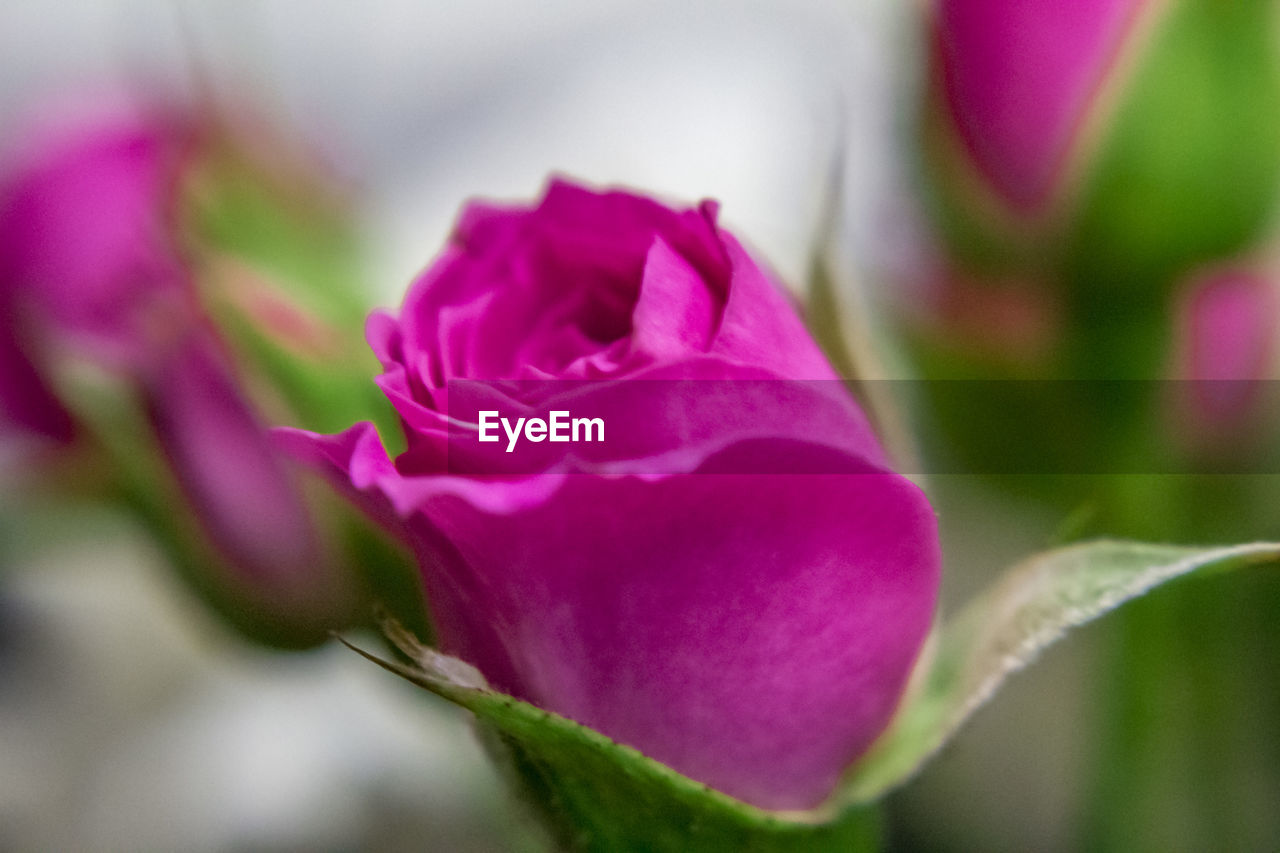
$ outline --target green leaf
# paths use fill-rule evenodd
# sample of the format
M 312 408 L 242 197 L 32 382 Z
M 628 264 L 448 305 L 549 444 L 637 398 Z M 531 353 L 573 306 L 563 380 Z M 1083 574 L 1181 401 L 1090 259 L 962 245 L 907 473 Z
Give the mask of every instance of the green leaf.
M 504 694 L 488 689 L 480 673 L 464 662 L 422 646 L 396 626 L 388 626 L 388 637 L 414 662 L 412 666 L 385 661 L 347 644 L 366 658 L 475 714 L 486 745 L 551 831 L 558 849 L 593 851 L 806 851 L 871 851 L 880 846 L 877 814 L 867 806 L 809 812 L 769 812 L 749 805 L 707 787 L 587 727 Z
M 1280 562 L 1280 544 L 1263 543 L 1206 549 L 1098 540 L 1035 555 L 1010 570 L 1001 580 L 945 623 L 918 664 L 907 695 L 892 726 L 852 770 L 841 793 L 851 803 L 874 801 L 906 781 L 955 734 L 971 714 L 992 696 L 1008 676 L 1030 663 L 1042 649 L 1062 638 L 1068 629 L 1088 622 L 1167 581 L 1192 572 L 1207 572 Z
M 556 844 L 565 849 L 598 851 L 861 851 L 877 849 L 880 833 L 874 803 L 907 780 L 954 735 L 971 714 L 994 694 L 1007 676 L 1031 662 L 1039 651 L 1062 637 L 1068 628 L 1091 620 L 1162 583 L 1185 574 L 1280 562 L 1280 544 L 1256 544 L 1209 549 L 1101 541 L 1053 550 L 1020 563 L 937 632 L 919 662 L 895 722 L 851 770 L 836 793 L 817 809 L 801 812 L 764 811 L 713 790 L 585 726 L 488 688 L 481 674 L 470 665 L 426 647 L 395 623 L 383 624 L 390 640 L 412 664 L 388 662 L 347 644 L 366 658 L 475 714 L 487 746 L 554 833 Z

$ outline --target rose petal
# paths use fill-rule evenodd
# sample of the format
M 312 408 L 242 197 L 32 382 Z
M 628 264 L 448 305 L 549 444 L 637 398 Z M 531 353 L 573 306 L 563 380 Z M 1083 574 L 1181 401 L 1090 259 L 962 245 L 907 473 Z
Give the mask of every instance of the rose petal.
M 427 572 L 430 599 L 464 611 L 486 613 L 486 634 L 442 632 L 446 650 L 478 666 L 497 686 L 598 729 L 693 777 L 762 807 L 814 807 L 834 786 L 838 775 L 886 725 L 932 617 L 939 561 L 933 514 L 920 491 L 892 474 L 748 475 L 701 473 L 650 483 L 571 476 L 550 501 L 496 519 L 483 511 L 453 502 L 430 503 L 412 530 L 429 565 L 454 564 L 444 577 Z M 458 601 L 458 592 L 438 589 L 462 579 L 483 601 Z M 816 451 L 801 445 L 778 445 L 773 451 L 802 456 Z M 444 557 L 436 550 L 440 535 L 451 544 Z
M 767 365 L 776 374 L 794 379 L 825 380 L 839 378 L 808 332 L 792 304 L 731 235 L 722 232 L 723 242 L 732 266 L 732 288 L 711 352 L 722 357 L 745 364 Z
M 660 236 L 653 243 L 647 254 L 639 296 L 632 315 L 631 350 L 645 354 L 655 360 L 669 360 L 708 350 L 717 310 L 716 301 L 694 268 Z

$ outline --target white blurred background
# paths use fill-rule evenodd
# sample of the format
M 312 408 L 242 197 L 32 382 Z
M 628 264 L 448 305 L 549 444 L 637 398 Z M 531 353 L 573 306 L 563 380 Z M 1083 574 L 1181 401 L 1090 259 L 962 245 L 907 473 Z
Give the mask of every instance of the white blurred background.
M 12 117 L 41 94 L 109 79 L 160 80 L 180 91 L 208 81 L 225 98 L 250 98 L 311 135 L 341 169 L 359 182 L 371 200 L 371 225 L 380 245 L 378 283 L 392 299 L 439 245 L 461 200 L 471 195 L 530 197 L 552 171 L 604 184 L 624 183 L 690 202 L 709 195 L 723 200 L 725 216 L 791 279 L 800 275 L 818 200 L 840 134 L 848 141 L 850 197 L 864 206 L 897 179 L 889 151 L 893 70 L 907 60 L 903 5 L 879 0 L 669 3 L 664 0 L 417 2 L 402 0 L 362 3 L 251 0 L 47 2 L 8 0 L 0 11 L 0 116 Z M 872 243 L 885 235 L 862 233 L 861 240 Z

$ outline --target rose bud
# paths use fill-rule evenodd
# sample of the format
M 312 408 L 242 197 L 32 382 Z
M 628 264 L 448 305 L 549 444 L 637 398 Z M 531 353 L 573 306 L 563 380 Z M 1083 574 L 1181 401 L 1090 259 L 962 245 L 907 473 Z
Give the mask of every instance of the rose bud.
M 927 277 L 936 285 L 904 310 L 923 377 L 1001 380 L 987 386 L 1000 392 L 991 406 L 972 393 L 956 411 L 937 414 L 974 469 L 988 472 L 1007 458 L 1009 441 L 977 425 L 1008 420 L 1008 412 L 1039 411 L 1047 422 L 1072 423 L 1070 440 L 1039 428 L 1010 429 L 1009 435 L 1039 467 L 1017 472 L 1076 473 L 1147 470 L 1168 447 L 1132 458 L 1161 394 L 1153 380 L 1191 374 L 1169 372 L 1182 342 L 1177 292 L 1195 271 L 1255 251 L 1268 224 L 1280 178 L 1280 57 L 1275 33 L 1276 4 L 1264 2 L 1221 8 L 1188 0 L 1170 3 L 938 0 L 928 16 L 928 70 L 920 124 L 924 182 L 941 245 Z M 1011 406 L 1004 391 L 1023 380 L 1067 379 L 1073 383 L 1025 385 L 1036 398 Z M 1061 493 L 1061 503 L 1079 503 L 1085 496 Z
M 1242 267 L 1224 267 L 1200 273 L 1180 288 L 1173 374 L 1185 384 L 1179 421 L 1194 433 L 1193 439 L 1229 450 L 1263 414 L 1267 381 L 1277 378 L 1276 366 L 1280 345 L 1280 292 L 1263 272 Z
M 1019 275 L 1053 284 L 1077 342 L 1070 366 L 1077 374 L 1154 377 L 1162 355 L 1144 343 L 1168 320 L 1162 306 L 1175 280 L 1194 267 L 1241 250 L 1266 226 L 1280 177 L 1280 70 L 1274 2 L 1219 5 L 1188 0 L 1168 3 L 939 0 L 930 18 L 928 79 L 922 141 L 935 217 L 952 261 L 972 272 Z
M 350 618 L 353 589 L 330 554 L 341 550 L 316 523 L 333 512 L 307 499 L 297 470 L 270 444 L 263 412 L 246 391 L 245 366 L 253 361 L 229 347 L 202 299 L 212 264 L 188 213 L 187 180 L 216 151 L 214 128 L 180 113 L 112 102 L 110 108 L 42 128 L 15 157 L 0 193 L 0 345 L 7 356 L 0 383 L 7 432 L 36 432 L 64 443 L 81 434 L 70 463 L 82 480 L 94 452 L 106 458 L 111 490 L 141 515 L 187 575 L 231 620 L 258 637 L 289 645 L 314 643 Z M 85 368 L 111 388 L 106 397 L 85 385 Z M 255 378 L 269 404 L 279 407 L 282 393 Z M 120 416 L 132 406 L 137 418 Z
M 368 339 L 385 367 L 379 383 L 399 412 L 408 448 L 392 461 L 369 423 L 332 437 L 286 430 L 281 439 L 411 544 L 417 554 L 441 649 L 476 666 L 493 687 L 589 726 L 724 793 L 771 810 L 811 807 L 831 793 L 841 772 L 886 728 L 932 620 L 940 560 L 935 516 L 919 487 L 891 471 L 877 439 L 776 283 L 717 222 L 714 203 L 681 212 L 624 191 L 597 192 L 555 180 L 535 207 L 467 206 L 445 251 L 413 284 L 398 315 L 373 314 Z M 543 413 L 560 408 L 601 416 L 606 434 L 600 443 L 543 444 L 526 468 L 512 467 L 503 442 L 479 445 L 464 459 L 459 435 L 476 435 L 476 409 Z

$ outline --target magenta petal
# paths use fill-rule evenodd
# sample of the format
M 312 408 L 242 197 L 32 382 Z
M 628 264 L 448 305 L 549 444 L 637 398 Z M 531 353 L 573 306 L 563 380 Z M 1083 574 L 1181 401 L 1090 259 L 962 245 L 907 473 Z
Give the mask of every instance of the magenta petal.
M 632 317 L 631 345 L 633 350 L 645 353 L 656 359 L 671 359 L 707 350 L 715 319 L 716 306 L 711 294 L 691 265 L 659 237 L 648 251 L 639 294 Z
M 367 424 L 332 438 L 278 431 L 295 452 L 330 470 L 375 516 L 404 501 L 394 525 L 417 551 L 443 648 L 477 665 L 496 686 L 596 728 L 692 777 L 761 807 L 783 809 L 813 807 L 832 790 L 840 773 L 878 735 L 892 714 L 932 618 L 940 560 L 933 513 L 919 489 L 894 473 L 870 473 L 846 456 L 847 474 L 722 474 L 718 467 L 733 467 L 732 449 L 708 461 L 703 471 L 653 482 L 578 475 L 556 478 L 555 488 L 522 505 L 487 505 L 475 496 L 486 484 L 471 480 L 472 493 L 443 477 L 398 478 Z M 838 451 L 802 443 L 774 441 L 767 456 L 783 469 L 809 464 L 822 471 L 838 470 Z M 547 486 L 548 476 L 527 481 Z
M 887 469 L 887 461 L 871 426 L 841 382 L 785 380 L 761 370 L 706 356 L 652 367 L 628 375 L 627 381 L 531 381 L 507 384 L 514 396 L 504 396 L 497 384 L 457 380 L 449 385 L 449 455 L 437 454 L 439 468 L 422 468 L 415 462 L 414 473 L 472 475 L 532 473 L 557 470 L 613 476 L 630 475 L 652 479 L 695 470 L 710 456 L 732 446 L 762 438 L 806 440 L 839 450 L 873 468 Z M 554 409 L 600 417 L 608 426 L 606 441 L 557 444 L 522 442 L 511 451 L 504 442 L 478 443 L 475 430 L 482 410 L 500 411 L 511 417 L 544 415 Z M 760 470 L 756 463 L 743 463 L 748 470 Z
M 393 532 L 404 533 L 404 520 L 415 515 L 430 501 L 442 498 L 458 501 L 496 515 L 509 514 L 543 502 L 558 490 L 566 474 L 543 474 L 527 476 L 470 478 L 438 474 L 424 475 L 401 473 L 388 457 L 372 424 L 365 421 L 333 437 L 291 428 L 277 428 L 272 431 L 277 446 L 293 458 L 326 476 L 365 511 Z
M 711 353 L 745 364 L 765 365 L 777 375 L 793 379 L 822 380 L 838 378 L 787 298 L 731 235 L 723 234 L 724 244 L 732 266 L 732 286 Z
M 136 121 L 83 130 L 79 137 L 58 140 L 51 151 L 35 159 L 8 190 L 0 207 L 0 242 L 4 247 L 13 297 L 29 304 L 57 334 L 75 342 L 97 358 L 131 368 L 148 360 L 148 349 L 157 330 L 172 325 L 172 315 L 186 312 L 186 280 L 168 232 L 175 173 L 184 151 L 182 138 L 173 126 Z
M 714 207 L 678 212 L 624 190 L 599 193 L 558 180 L 551 183 L 538 207 L 531 209 L 473 203 L 462 213 L 452 243 L 410 289 L 400 315 L 404 346 L 429 356 L 431 374 L 422 379 L 436 386 L 456 375 L 485 380 L 546 373 L 561 374 L 572 364 L 586 373 L 608 361 L 614 344 L 629 334 L 647 256 L 655 239 L 661 239 L 696 272 L 706 297 L 718 306 L 728 290 L 728 262 L 714 223 Z M 495 281 L 504 282 L 500 292 L 488 286 Z
M 1255 271 L 1227 269 L 1217 271 L 1191 283 L 1182 311 L 1181 335 L 1186 359 L 1183 376 L 1194 381 L 1193 389 L 1199 416 L 1212 423 L 1226 428 L 1247 414 L 1258 395 L 1261 382 L 1271 376 L 1275 355 L 1280 345 L 1280 293 L 1271 281 Z
M 280 456 L 275 452 L 264 429 L 247 406 L 215 347 L 210 340 L 191 340 L 162 360 L 144 383 L 158 439 L 169 459 L 175 474 L 216 546 L 229 558 L 232 565 L 252 584 L 294 588 L 314 577 L 320 554 L 302 497 Z
M 1199 380 L 1255 380 L 1267 376 L 1280 331 L 1280 293 L 1270 281 L 1260 275 L 1246 271 L 1227 271 L 1213 276 L 1194 287 L 1188 308 L 1187 328 L 1190 345 L 1190 377 Z
M 726 262 L 715 225 L 715 208 L 714 204 L 695 210 L 675 211 L 651 199 L 621 190 L 596 192 L 563 180 L 552 180 L 539 206 L 528 214 L 538 220 L 537 238 L 576 265 L 588 266 L 597 277 L 624 276 L 635 285 L 639 284 L 644 261 L 655 236 L 663 238 L 696 269 L 718 298 L 724 297 Z
M 366 338 L 377 360 L 386 368 L 404 363 L 403 345 L 398 321 L 389 312 L 378 310 L 369 314 L 365 327 Z
M 893 474 L 735 475 L 700 473 L 654 483 L 572 476 L 548 502 L 501 519 L 454 503 L 431 506 L 413 530 L 449 541 L 449 560 L 461 563 L 484 594 L 485 623 L 493 629 L 484 639 L 443 633 L 447 650 L 476 664 L 503 688 L 602 731 L 694 778 L 764 808 L 814 807 L 832 790 L 840 773 L 887 724 L 932 618 L 939 563 L 934 516 L 919 489 Z M 823 452 L 790 445 L 779 453 Z
M 1122 39 L 1139 6 L 1138 0 L 1017 0 L 941 0 L 936 11 L 936 48 L 946 103 L 960 135 L 983 174 L 1014 204 L 1025 209 L 1039 203 L 1046 195 L 1093 98 L 1118 51 Z

